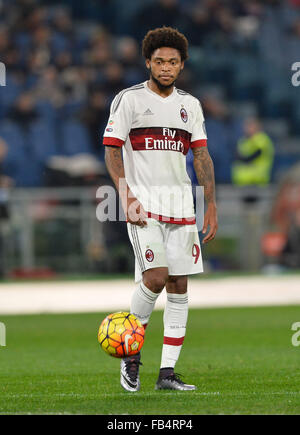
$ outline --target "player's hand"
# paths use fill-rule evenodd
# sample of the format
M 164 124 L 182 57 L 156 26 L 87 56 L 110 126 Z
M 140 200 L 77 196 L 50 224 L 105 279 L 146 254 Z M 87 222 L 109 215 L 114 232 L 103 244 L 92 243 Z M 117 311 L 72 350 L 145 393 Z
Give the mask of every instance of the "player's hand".
M 132 198 L 128 198 L 127 201 L 127 211 L 126 215 L 127 219 L 128 222 L 134 225 L 137 225 L 141 227 L 147 226 L 147 214 L 144 209 L 142 205 L 138 200 L 138 199 L 134 197 Z
M 214 239 L 218 228 L 217 213 L 216 203 L 209 203 L 204 218 L 204 223 L 202 231 L 203 234 L 206 234 L 205 238 L 203 239 L 203 243 L 206 243 Z M 207 234 L 208 228 L 209 226 L 209 231 Z

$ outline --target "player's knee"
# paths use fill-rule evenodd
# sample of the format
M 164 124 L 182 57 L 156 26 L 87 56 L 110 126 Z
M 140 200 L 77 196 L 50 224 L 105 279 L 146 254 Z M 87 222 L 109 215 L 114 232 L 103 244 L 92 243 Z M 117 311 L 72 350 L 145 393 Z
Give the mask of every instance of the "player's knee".
M 147 287 L 155 293 L 159 293 L 162 291 L 166 284 L 168 277 L 168 272 L 166 271 L 155 271 L 154 269 L 152 270 L 145 271 L 148 272 L 144 274 L 144 278 L 143 281 L 146 286 Z
M 165 286 L 166 282 L 167 281 L 163 278 L 165 277 L 155 277 L 152 281 L 151 285 L 155 292 L 161 292 Z
M 187 276 L 170 276 L 168 277 L 167 286 L 167 292 L 170 293 L 185 294 L 187 291 Z

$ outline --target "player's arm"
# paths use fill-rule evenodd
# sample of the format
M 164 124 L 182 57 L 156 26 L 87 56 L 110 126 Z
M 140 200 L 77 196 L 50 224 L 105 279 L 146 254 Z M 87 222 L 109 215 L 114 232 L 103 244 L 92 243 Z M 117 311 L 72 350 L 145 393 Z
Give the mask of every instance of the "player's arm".
M 218 227 L 217 214 L 217 210 L 215 194 L 215 183 L 214 168 L 212 160 L 206 146 L 202 146 L 193 148 L 192 149 L 194 157 L 194 167 L 197 178 L 199 185 L 204 187 L 204 195 L 207 205 L 207 209 L 204 218 L 204 224 L 202 232 L 207 233 L 204 239 L 203 238 L 203 243 L 213 240 L 216 234 Z M 209 226 L 209 232 L 207 232 Z
M 128 222 L 141 226 L 146 225 L 146 214 L 141 204 L 135 197 L 130 190 L 125 177 L 125 173 L 122 155 L 122 149 L 130 131 L 132 123 L 132 118 L 133 110 L 126 94 L 121 92 L 116 96 L 111 105 L 110 115 L 108 123 L 104 133 L 103 142 L 105 146 L 105 160 L 108 171 L 112 179 L 119 194 L 125 215 Z
M 119 147 L 105 145 L 105 160 L 106 166 L 111 178 L 115 185 L 122 200 L 122 199 L 126 199 L 128 190 L 129 190 L 128 186 L 125 180 L 125 174 L 122 156 L 122 149 Z M 121 180 L 124 180 L 124 183 L 121 183 Z
M 146 218 L 146 214 L 142 206 L 139 202 L 134 196 L 130 190 L 125 178 L 125 173 L 123 161 L 122 156 L 122 151 L 121 147 L 115 146 L 111 146 L 105 145 L 105 161 L 107 169 L 112 179 L 119 194 L 124 212 L 126 217 L 127 221 L 133 224 L 143 227 L 147 225 Z

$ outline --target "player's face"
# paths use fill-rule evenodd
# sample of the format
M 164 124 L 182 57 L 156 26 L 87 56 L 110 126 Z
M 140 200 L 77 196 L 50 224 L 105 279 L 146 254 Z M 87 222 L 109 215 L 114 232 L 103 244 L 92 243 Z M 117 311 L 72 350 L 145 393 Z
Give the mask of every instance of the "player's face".
M 158 84 L 163 88 L 168 88 L 172 86 L 176 80 L 184 66 L 184 62 L 181 61 L 181 57 L 179 51 L 176 49 L 168 47 L 162 47 L 154 51 L 150 59 L 146 59 L 146 65 L 149 70 L 154 81 Z

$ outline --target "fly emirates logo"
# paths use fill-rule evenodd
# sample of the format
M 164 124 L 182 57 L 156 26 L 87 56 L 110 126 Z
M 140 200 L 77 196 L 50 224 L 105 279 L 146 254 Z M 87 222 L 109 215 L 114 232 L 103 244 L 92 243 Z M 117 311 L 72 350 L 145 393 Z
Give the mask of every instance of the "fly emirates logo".
M 162 128 L 163 134 L 163 138 L 161 139 L 155 139 L 152 137 L 145 137 L 145 149 L 148 150 L 171 150 L 180 152 L 184 153 L 184 144 L 180 139 L 176 141 L 176 130 L 174 130 L 167 128 Z
M 138 128 L 130 130 L 129 136 L 133 151 L 151 151 L 155 150 L 162 151 L 173 151 L 182 153 L 186 155 L 189 149 L 191 140 L 191 133 L 183 129 L 163 127 L 149 127 L 145 128 Z

